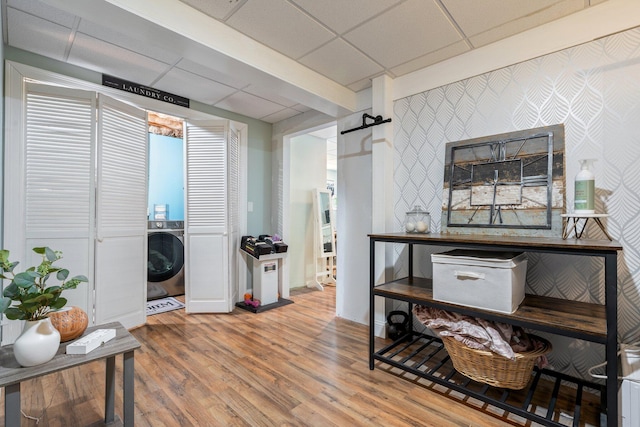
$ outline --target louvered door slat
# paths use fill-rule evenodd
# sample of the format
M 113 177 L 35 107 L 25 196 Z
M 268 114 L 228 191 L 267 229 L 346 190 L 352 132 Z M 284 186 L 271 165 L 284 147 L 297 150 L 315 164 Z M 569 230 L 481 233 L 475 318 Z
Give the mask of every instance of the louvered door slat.
M 147 191 L 146 187 L 147 175 L 147 141 L 148 135 L 144 111 L 135 109 L 131 111 L 122 111 L 123 106 L 101 101 L 100 127 L 101 131 L 99 197 L 100 208 L 98 212 L 98 233 L 99 237 L 136 233 L 146 228 Z
M 226 133 L 223 125 L 201 127 L 201 126 L 188 125 L 187 130 L 187 200 L 188 226 L 194 230 L 200 227 L 224 229 L 226 224 L 226 178 L 225 174 L 226 152 Z
M 95 110 L 95 98 L 89 93 L 81 91 L 69 91 L 65 94 L 60 94 L 54 89 L 52 94 L 37 90 L 32 84 L 27 94 L 26 110 L 25 159 L 25 214 L 27 237 L 47 237 L 64 233 L 68 236 L 88 236 L 90 231 L 91 206 L 93 185 L 92 174 L 92 143 L 94 136 Z

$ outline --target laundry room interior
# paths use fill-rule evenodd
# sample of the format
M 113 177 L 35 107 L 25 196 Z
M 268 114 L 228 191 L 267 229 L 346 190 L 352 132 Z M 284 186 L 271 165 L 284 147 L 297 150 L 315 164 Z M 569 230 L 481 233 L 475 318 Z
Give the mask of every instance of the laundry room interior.
M 160 113 L 148 112 L 149 131 L 148 162 L 148 258 L 147 301 L 161 298 L 181 296 L 185 294 L 184 277 L 184 161 L 183 120 Z

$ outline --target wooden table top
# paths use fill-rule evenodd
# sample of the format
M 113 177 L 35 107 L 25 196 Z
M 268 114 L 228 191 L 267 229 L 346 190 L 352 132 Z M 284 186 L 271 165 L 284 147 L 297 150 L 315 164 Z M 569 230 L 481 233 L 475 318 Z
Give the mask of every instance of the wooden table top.
M 13 353 L 13 345 L 9 345 L 0 347 L 0 387 L 4 387 L 37 377 L 113 356 L 140 348 L 140 344 L 119 321 L 87 328 L 83 337 L 98 329 L 116 329 L 116 337 L 108 342 L 85 355 L 66 355 L 66 346 L 76 340 L 61 344 L 56 355 L 50 362 L 31 367 L 21 367 L 16 360 Z
M 395 241 L 420 244 L 435 244 L 493 246 L 531 248 L 556 250 L 583 251 L 585 255 L 592 251 L 597 252 L 601 251 L 610 252 L 619 251 L 623 249 L 622 245 L 616 241 L 589 239 L 564 239 L 557 237 L 501 236 L 466 234 L 429 233 L 430 234 L 397 232 L 393 233 L 370 233 L 368 237 L 378 240 L 391 242 Z

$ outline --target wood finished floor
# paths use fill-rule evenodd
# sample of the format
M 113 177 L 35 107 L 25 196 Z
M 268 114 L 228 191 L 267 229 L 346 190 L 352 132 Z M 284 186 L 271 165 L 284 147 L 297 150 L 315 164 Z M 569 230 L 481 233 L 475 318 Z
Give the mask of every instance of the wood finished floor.
M 131 330 L 143 347 L 135 354 L 135 425 L 140 427 L 183 426 L 491 426 L 532 425 L 512 415 L 507 419 L 505 414 L 471 402 L 452 397 L 443 389 L 406 380 L 382 369 L 368 370 L 368 327 L 335 317 L 335 288 L 329 286 L 325 291 L 303 290 L 293 292 L 291 298 L 296 303 L 257 314 L 237 308 L 232 314 L 185 315 L 182 310 L 150 316 L 147 325 Z M 104 406 L 104 362 L 96 362 L 21 384 L 23 413 L 41 418 L 39 426 L 62 427 L 102 425 Z M 122 360 L 119 356 L 117 363 L 116 414 L 122 415 L 121 400 Z M 21 427 L 37 425 L 35 421 L 23 418 Z M 4 398 L 0 409 L 4 414 Z

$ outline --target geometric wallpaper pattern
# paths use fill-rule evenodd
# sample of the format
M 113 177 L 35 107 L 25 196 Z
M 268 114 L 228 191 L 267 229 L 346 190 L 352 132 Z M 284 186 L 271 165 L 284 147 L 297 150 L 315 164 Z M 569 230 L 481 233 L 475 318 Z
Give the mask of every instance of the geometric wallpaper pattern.
M 631 30 L 397 100 L 394 104 L 394 208 L 396 229 L 401 231 L 406 211 L 418 204 L 431 213 L 432 230 L 440 232 L 445 146 L 449 142 L 557 124 L 565 125 L 565 168 L 567 201 L 573 200 L 573 181 L 579 170 L 579 159 L 597 158 L 593 170 L 596 177 L 596 212 L 610 214 L 605 223 L 609 234 L 624 247 L 618 258 L 618 342 L 632 343 L 640 340 L 640 28 Z M 536 294 L 596 303 L 604 303 L 603 262 L 598 258 L 528 254 L 527 292 Z M 588 377 L 587 369 L 604 360 L 604 346 L 566 338 L 546 335 L 555 344 L 550 360 L 554 369 L 576 376 Z M 416 267 L 424 277 L 431 277 L 429 254 L 425 248 L 416 249 Z M 403 247 L 397 245 L 397 277 L 406 274 Z M 597 228 L 589 228 L 586 233 L 588 238 L 605 238 Z

